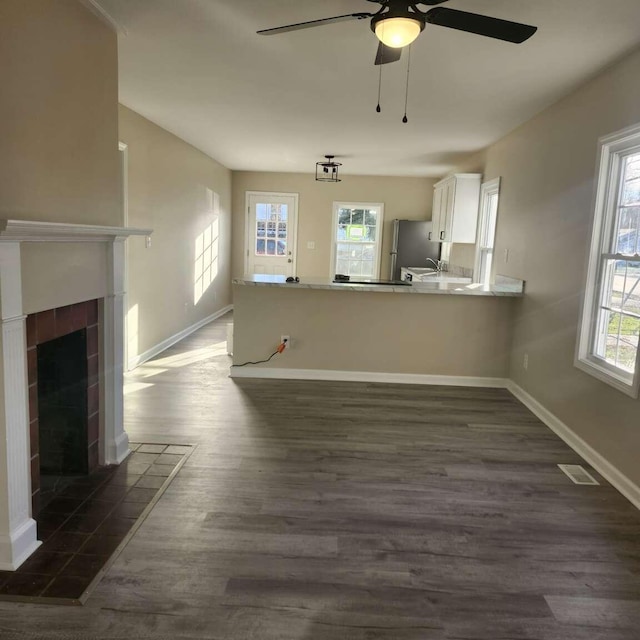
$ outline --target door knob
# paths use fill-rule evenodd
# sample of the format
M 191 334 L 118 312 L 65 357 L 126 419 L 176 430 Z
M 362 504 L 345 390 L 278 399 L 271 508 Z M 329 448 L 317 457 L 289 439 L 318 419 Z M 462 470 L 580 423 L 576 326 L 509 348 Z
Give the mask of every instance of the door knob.
M 292 259 L 290 257 L 288 260 L 288 263 L 292 263 Z

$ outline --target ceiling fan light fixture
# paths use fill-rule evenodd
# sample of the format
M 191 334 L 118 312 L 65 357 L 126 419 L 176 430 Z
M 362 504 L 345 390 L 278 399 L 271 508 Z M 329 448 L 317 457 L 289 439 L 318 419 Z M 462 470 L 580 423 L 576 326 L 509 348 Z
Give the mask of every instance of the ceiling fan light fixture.
M 407 17 L 388 17 L 380 20 L 375 23 L 374 31 L 379 40 L 386 46 L 393 48 L 401 48 L 409 45 L 419 36 L 425 25 L 423 21 Z

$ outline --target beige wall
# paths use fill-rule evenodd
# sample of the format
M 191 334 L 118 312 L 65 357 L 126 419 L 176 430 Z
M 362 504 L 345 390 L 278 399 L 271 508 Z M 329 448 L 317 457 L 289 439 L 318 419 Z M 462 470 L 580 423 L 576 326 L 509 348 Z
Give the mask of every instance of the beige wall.
M 55 222 L 113 225 L 121 225 L 120 175 L 117 145 L 117 38 L 115 33 L 76 0 L 1 0 L 0 5 L 0 76 L 2 80 L 2 97 L 0 101 L 0 217 Z M 23 297 L 24 313 L 31 313 L 105 295 L 106 250 L 103 245 L 71 244 L 26 244 L 22 245 Z
M 128 145 L 128 226 L 153 229 L 152 246 L 147 250 L 143 239 L 129 239 L 128 334 L 130 359 L 230 304 L 231 171 L 185 142 L 125 107 L 120 106 L 120 140 Z M 200 300 L 196 301 L 194 295 L 196 264 L 196 239 L 208 228 L 213 228 L 218 240 L 213 249 L 217 259 L 217 275 Z M 210 208 L 210 191 L 219 196 L 219 216 Z
M 91 224 L 118 225 L 121 219 L 117 146 L 117 35 L 76 0 L 3 0 L 0 4 L 0 77 L 3 81 L 0 105 L 0 217 Z
M 292 347 L 268 364 L 268 368 L 294 368 L 459 376 L 506 377 L 508 371 L 512 324 L 512 310 L 518 299 L 510 298 L 398 293 L 335 291 L 234 285 L 234 364 L 263 359 L 273 353 L 282 335 L 291 335 Z
M 344 176 L 342 182 L 333 184 L 316 182 L 313 174 L 240 172 L 233 172 L 233 275 L 238 278 L 244 274 L 245 204 L 245 192 L 251 191 L 289 192 L 299 194 L 298 252 L 297 275 L 301 277 L 333 275 L 334 270 L 331 264 L 331 251 L 333 208 L 333 201 L 356 202 L 381 202 L 385 204 L 381 270 L 381 277 L 387 278 L 389 271 L 389 256 L 391 237 L 391 221 L 395 218 L 403 219 L 430 220 L 431 216 L 434 180 L 422 178 L 408 178 L 369 176 Z M 315 250 L 307 249 L 307 241 L 315 241 Z
M 486 180 L 502 176 L 496 244 L 497 272 L 526 280 L 526 296 L 516 310 L 510 377 L 636 483 L 640 485 L 640 401 L 631 398 L 575 368 L 573 363 L 594 206 L 594 178 L 599 137 L 640 122 L 640 54 L 636 52 L 488 149 L 483 170 Z M 522 367 L 525 352 L 529 357 L 528 371 Z M 504 249 L 509 249 L 509 262 L 504 262 Z M 459 255 L 457 246 L 453 256 Z

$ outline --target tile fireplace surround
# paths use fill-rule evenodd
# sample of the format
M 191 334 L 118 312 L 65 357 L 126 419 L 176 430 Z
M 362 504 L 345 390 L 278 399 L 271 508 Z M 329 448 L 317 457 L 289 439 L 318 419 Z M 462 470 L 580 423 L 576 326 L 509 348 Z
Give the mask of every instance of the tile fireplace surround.
M 23 243 L 94 243 L 97 250 L 106 253 L 105 295 L 101 309 L 102 338 L 99 376 L 102 399 L 99 426 L 99 460 L 101 464 L 118 464 L 129 454 L 128 438 L 123 428 L 123 369 L 125 240 L 130 236 L 150 236 L 152 230 L 14 220 L 0 220 L 0 521 L 0 571 L 15 571 L 39 546 L 35 521 L 32 517 L 31 494 L 31 467 L 26 319 L 23 303 L 23 287 L 21 251 Z

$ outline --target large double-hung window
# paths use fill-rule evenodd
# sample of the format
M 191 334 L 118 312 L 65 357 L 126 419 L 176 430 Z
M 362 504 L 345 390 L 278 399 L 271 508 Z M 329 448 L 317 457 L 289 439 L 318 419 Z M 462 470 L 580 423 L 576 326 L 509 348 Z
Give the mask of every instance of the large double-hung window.
M 637 397 L 639 380 L 640 294 L 640 127 L 634 127 L 602 139 L 593 232 L 582 320 L 580 330 L 576 365 L 586 371 L 633 397 Z

